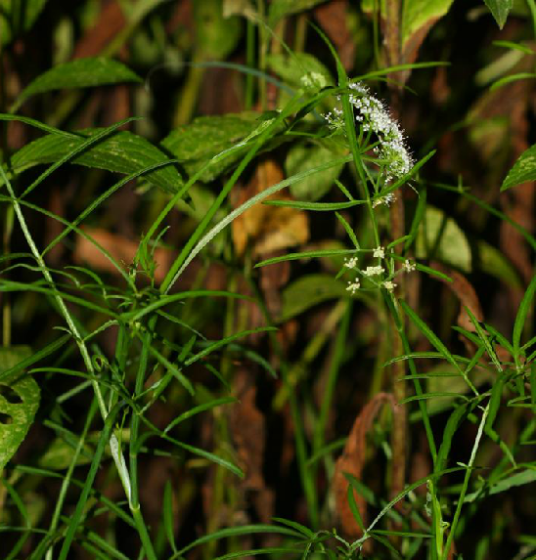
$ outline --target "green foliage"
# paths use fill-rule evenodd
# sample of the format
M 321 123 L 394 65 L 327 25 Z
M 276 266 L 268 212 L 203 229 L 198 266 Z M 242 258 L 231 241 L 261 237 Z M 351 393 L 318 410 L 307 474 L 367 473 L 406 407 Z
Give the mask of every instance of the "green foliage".
M 484 0 L 486 5 L 492 14 L 500 28 L 502 29 L 506 22 L 508 15 L 514 4 L 514 0 Z
M 536 180 L 533 147 L 507 171 L 507 156 L 532 139 L 532 53 L 529 38 L 536 20 L 536 4 L 529 0 L 504 41 L 482 46 L 496 24 L 488 16 L 479 21 L 489 32 L 472 34 L 473 18 L 486 12 L 483 4 L 462 19 L 446 18 L 453 0 L 407 0 L 398 4 L 379 1 L 288 0 L 128 1 L 102 6 L 88 0 L 65 12 L 50 2 L 43 13 L 44 28 L 34 24 L 45 2 L 0 2 L 1 67 L 6 77 L 0 89 L 0 204 L 3 252 L 0 258 L 0 303 L 3 329 L 0 353 L 0 445 L 2 549 L 7 559 L 127 558 L 211 560 L 250 557 L 355 560 L 362 557 L 448 559 L 454 549 L 461 557 L 497 559 L 506 549 L 521 558 L 535 553 L 536 544 L 524 527 L 532 527 L 536 396 L 534 237 L 528 189 L 517 189 L 500 198 L 500 191 Z M 501 28 L 513 3 L 485 0 Z M 461 65 L 469 67 L 476 82 L 455 80 Z M 113 84 L 141 82 L 147 87 L 116 88 Z M 38 44 L 44 53 L 22 64 Z M 508 48 L 507 56 L 494 59 L 496 47 Z M 139 178 L 144 188 L 122 189 Z M 452 49 L 452 25 L 461 43 Z M 46 60 L 69 61 L 47 69 Z M 433 51 L 450 60 L 433 63 Z M 31 340 L 32 348 L 12 344 Z
M 145 139 L 129 131 L 121 131 L 104 138 L 72 159 L 71 163 L 79 165 L 125 174 L 130 174 L 141 170 L 148 166 L 163 163 L 170 160 L 165 153 Z M 19 174 L 33 166 L 55 162 L 81 147 L 85 143 L 104 129 L 86 129 L 66 137 L 53 134 L 45 136 L 28 144 L 15 153 L 12 157 L 11 164 L 15 173 Z M 176 192 L 183 182 L 181 177 L 175 166 L 168 165 L 157 170 L 146 174 L 146 179 L 154 185 L 168 192 Z
M 0 0 L 0 45 L 6 45 L 12 41 L 21 34 L 31 29 L 46 4 L 47 0 Z
M 269 4 L 268 22 L 271 27 L 275 26 L 282 18 L 298 13 L 311 8 L 325 1 L 326 0 L 275 0 Z
M 505 178 L 501 187 L 501 192 L 523 183 L 536 180 L 536 145 L 527 149 L 518 159 Z
M 240 143 L 260 132 L 269 121 L 264 118 L 261 114 L 253 112 L 245 112 L 235 115 L 200 117 L 194 120 L 191 124 L 180 127 L 172 131 L 162 142 L 163 147 L 180 160 L 181 164 L 189 175 L 193 175 L 205 167 L 212 158 L 234 148 Z M 199 179 L 206 182 L 213 180 L 234 165 L 243 157 L 243 152 L 238 150 L 217 162 L 212 164 L 201 173 Z
M 342 155 L 341 147 L 334 143 L 327 141 L 317 145 L 309 146 L 301 144 L 297 144 L 291 148 L 288 152 L 285 164 L 285 169 L 290 176 L 306 171 L 320 164 L 329 162 L 335 157 Z M 341 164 L 337 166 L 315 174 L 311 177 L 295 183 L 290 188 L 292 195 L 299 200 L 308 201 L 317 201 L 323 198 L 331 189 L 335 181 L 341 174 L 344 164 Z
M 33 95 L 45 93 L 52 90 L 83 88 L 127 82 L 139 83 L 143 80 L 123 64 L 112 59 L 102 58 L 82 58 L 54 67 L 36 78 L 21 92 L 14 105 L 18 107 Z
M 13 456 L 25 438 L 33 422 L 39 406 L 40 394 L 39 386 L 33 378 L 24 371 L 18 371 L 3 377 L 0 382 L 0 472 L 2 472 L 6 464 Z M 0 374 L 13 368 L 17 364 L 30 356 L 32 352 L 31 348 L 27 346 L 0 348 Z

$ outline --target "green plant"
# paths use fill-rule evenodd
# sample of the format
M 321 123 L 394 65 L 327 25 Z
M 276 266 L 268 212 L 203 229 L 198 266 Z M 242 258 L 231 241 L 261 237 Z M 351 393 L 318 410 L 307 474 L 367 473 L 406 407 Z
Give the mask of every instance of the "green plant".
M 405 84 L 445 70 L 446 62 L 415 62 L 422 40 L 451 7 L 452 0 L 361 2 L 358 9 L 342 3 L 311 0 L 240 2 L 213 0 L 191 4 L 193 38 L 180 26 L 171 34 L 164 23 L 172 8 L 159 1 L 120 2 L 125 22 L 117 38 L 92 56 L 60 60 L 13 95 L 13 83 L 3 80 L 0 100 L 2 131 L 0 181 L 3 239 L 0 281 L 3 316 L 3 346 L 0 352 L 0 517 L 4 558 L 125 558 L 224 559 L 263 555 L 274 559 L 455 558 L 534 557 L 533 496 L 522 496 L 515 537 L 508 536 L 508 508 L 519 490 L 535 482 L 534 440 L 536 400 L 533 253 L 510 253 L 494 248 L 493 223 L 514 229 L 517 243 L 534 251 L 536 238 L 488 193 L 475 195 L 460 178 L 455 186 L 439 181 L 434 135 L 424 126 L 419 149 L 397 121 L 418 108 Z M 139 73 L 111 57 L 127 45 L 132 49 L 132 64 L 144 70 L 188 54 L 192 62 L 181 69 L 180 98 L 168 102 L 163 139 L 157 143 L 159 96 L 142 102 L 143 87 L 132 94 L 145 118 L 128 117 L 123 109 L 104 119 L 108 126 L 86 126 L 99 118 L 91 88 L 121 84 L 114 92 L 143 83 Z M 520 213 L 520 184 L 535 180 L 534 146 L 521 151 L 507 174 L 499 147 L 513 144 L 498 119 L 485 119 L 479 106 L 459 121 L 481 157 L 488 157 L 490 191 L 509 190 Z M 15 82 L 17 53 L 41 12 L 57 24 L 55 40 L 69 51 L 77 24 L 90 30 L 92 2 L 62 18 L 42 1 L 0 3 L 0 63 Z M 509 40 L 495 43 L 509 52 L 476 75 L 479 85 L 492 84 L 482 97 L 532 77 L 532 44 Z M 231 71 L 241 80 L 243 112 L 196 117 L 196 100 L 213 69 Z M 509 292 L 512 314 L 498 325 L 485 319 L 479 295 L 467 278 L 497 282 L 493 297 Z M 345 43 L 330 26 L 332 12 L 342 8 L 350 15 Z M 485 1 L 499 26 L 504 26 L 513 3 Z M 287 475 L 275 507 L 268 466 Z M 536 21 L 533 0 L 511 12 Z M 518 115 L 517 146 L 526 141 L 528 125 Z M 278 418 L 285 426 L 277 444 L 268 437 Z M 344 61 L 344 51 L 355 41 L 363 50 Z M 319 26 L 309 24 L 306 10 L 313 9 Z M 470 228 L 466 209 L 480 211 Z M 248 64 L 227 58 L 238 49 Z M 460 300 L 455 339 L 450 329 Z M 14 148 L 13 130 L 26 139 Z M 109 232 L 115 226 L 136 241 Z M 130 214 L 126 202 L 142 204 Z M 343 429 L 333 420 L 340 409 Z

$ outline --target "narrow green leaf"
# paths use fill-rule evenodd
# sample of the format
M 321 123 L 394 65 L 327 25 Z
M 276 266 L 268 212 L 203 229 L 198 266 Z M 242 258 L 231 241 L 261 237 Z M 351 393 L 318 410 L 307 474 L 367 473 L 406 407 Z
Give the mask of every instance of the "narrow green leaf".
M 533 311 L 533 301 L 536 290 L 536 276 L 534 276 L 527 289 L 520 304 L 514 324 L 512 339 L 512 345 L 516 356 L 519 355 L 521 343 L 521 338 L 527 317 L 530 311 Z
M 356 250 L 331 250 L 321 250 L 296 253 L 289 253 L 285 255 L 264 260 L 256 264 L 255 267 L 261 267 L 285 261 L 307 259 L 323 257 L 337 256 L 342 255 L 351 255 L 355 254 Z
M 167 480 L 164 491 L 163 508 L 163 517 L 166 534 L 167 539 L 172 549 L 173 553 L 177 553 L 175 541 L 173 522 L 174 515 L 173 502 L 173 489 L 170 480 Z
M 63 89 L 82 88 L 128 82 L 142 82 L 141 78 L 123 64 L 113 59 L 98 57 L 96 58 L 84 58 L 73 60 L 55 67 L 43 73 L 28 85 L 21 93 L 14 104 L 16 109 L 31 96 L 49 91 Z
M 328 203 L 294 201 L 280 200 L 270 200 L 263 203 L 263 204 L 267 205 L 292 208 L 313 211 L 332 211 L 346 209 L 362 204 L 366 204 L 366 201 L 358 200 L 339 203 Z
M 359 487 L 357 486 L 355 477 L 349 473 L 343 473 L 349 484 L 347 490 L 347 498 L 351 512 L 358 525 L 363 533 L 365 533 L 365 528 L 362 517 L 359 510 L 355 497 L 354 492 L 359 493 Z

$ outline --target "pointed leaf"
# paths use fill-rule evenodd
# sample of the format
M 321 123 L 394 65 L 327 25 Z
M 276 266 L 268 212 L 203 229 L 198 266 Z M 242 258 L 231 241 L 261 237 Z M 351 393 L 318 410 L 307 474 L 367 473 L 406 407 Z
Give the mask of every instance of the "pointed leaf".
M 500 28 L 502 29 L 507 19 L 509 11 L 513 8 L 513 0 L 484 0 L 486 5 L 492 14 Z
M 112 59 L 101 57 L 95 58 L 82 58 L 71 61 L 52 68 L 39 76 L 24 89 L 17 99 L 16 106 L 20 105 L 33 95 L 54 90 L 65 89 L 82 88 L 128 82 L 142 82 L 141 78 L 122 63 Z
M 128 175 L 156 163 L 164 162 L 169 159 L 165 153 L 145 139 L 128 131 L 122 131 L 112 135 L 93 145 L 89 149 L 73 159 L 72 163 L 89 167 L 97 168 Z M 55 135 L 48 135 L 28 144 L 13 155 L 12 162 L 12 168 L 16 174 L 36 165 L 55 162 L 79 146 L 90 136 L 98 133 L 102 129 L 87 129 L 80 132 L 78 136 L 66 137 Z M 183 183 L 178 171 L 170 164 L 144 176 L 146 180 L 168 192 L 175 192 Z
M 504 191 L 510 188 L 518 185 L 522 183 L 536 180 L 536 144 L 526 150 L 518 159 L 507 175 L 501 187 L 501 191 Z

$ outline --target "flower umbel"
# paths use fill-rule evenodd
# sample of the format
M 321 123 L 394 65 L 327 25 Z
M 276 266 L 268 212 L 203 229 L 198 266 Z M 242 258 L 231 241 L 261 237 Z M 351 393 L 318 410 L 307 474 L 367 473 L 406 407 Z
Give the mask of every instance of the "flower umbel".
M 356 120 L 365 132 L 373 132 L 377 137 L 379 142 L 375 152 L 379 158 L 385 162 L 382 166 L 382 170 L 386 182 L 399 178 L 407 174 L 413 167 L 414 161 L 407 147 L 402 129 L 381 101 L 370 93 L 370 89 L 361 82 L 353 82 L 348 86 L 351 91 L 349 98 L 350 103 L 357 111 Z M 331 129 L 344 129 L 343 111 L 336 108 L 325 116 Z

